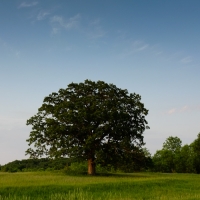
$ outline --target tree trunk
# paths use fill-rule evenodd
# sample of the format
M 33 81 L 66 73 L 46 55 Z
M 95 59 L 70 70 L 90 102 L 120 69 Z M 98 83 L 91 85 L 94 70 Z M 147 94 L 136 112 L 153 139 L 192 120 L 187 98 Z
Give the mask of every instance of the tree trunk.
M 95 165 L 94 160 L 95 159 L 92 158 L 88 159 L 88 174 L 91 175 L 95 175 L 96 171 L 95 170 Z

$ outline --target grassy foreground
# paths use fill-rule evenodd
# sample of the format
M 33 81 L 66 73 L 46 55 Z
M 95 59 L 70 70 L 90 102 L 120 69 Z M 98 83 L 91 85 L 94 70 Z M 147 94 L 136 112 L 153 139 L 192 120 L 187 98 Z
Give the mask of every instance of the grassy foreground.
M 6 173 L 0 172 L 0 200 L 76 200 L 107 200 L 105 199 L 114 200 L 126 200 L 133 199 L 142 200 L 153 199 L 157 200 L 190 199 L 200 199 L 200 175 L 192 174 L 171 174 L 149 173 L 118 174 L 106 176 L 98 176 L 94 177 L 84 176 L 71 176 L 67 175 L 63 172 L 34 172 L 12 173 Z

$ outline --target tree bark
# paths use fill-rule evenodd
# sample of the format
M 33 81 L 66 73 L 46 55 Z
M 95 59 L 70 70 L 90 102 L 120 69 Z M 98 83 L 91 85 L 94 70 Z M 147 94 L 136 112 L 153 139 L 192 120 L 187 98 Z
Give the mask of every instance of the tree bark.
M 95 175 L 96 171 L 95 170 L 95 165 L 94 160 L 95 159 L 92 158 L 88 159 L 88 174 L 91 175 Z

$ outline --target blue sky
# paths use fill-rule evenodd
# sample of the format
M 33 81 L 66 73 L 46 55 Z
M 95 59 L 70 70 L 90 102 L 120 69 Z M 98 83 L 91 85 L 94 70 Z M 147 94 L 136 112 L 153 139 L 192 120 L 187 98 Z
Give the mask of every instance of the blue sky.
M 61 88 L 66 88 L 70 82 L 81 82 L 88 78 L 94 81 L 100 80 L 115 84 L 118 88 L 127 89 L 131 93 L 139 93 L 142 97 L 142 101 L 149 112 L 147 120 L 151 129 L 144 132 L 146 146 L 152 154 L 161 147 L 166 138 L 170 136 L 179 136 L 184 145 L 192 142 L 200 131 L 200 94 L 199 90 L 200 82 L 200 36 L 200 0 L 170 0 L 166 1 L 156 0 L 128 0 L 124 1 L 118 0 L 75 0 L 71 1 L 53 0 L 16 0 L 10 1 L 0 0 L 0 90 L 1 94 L 0 103 L 0 165 L 14 160 L 25 159 L 25 151 L 28 147 L 26 140 L 29 136 L 31 128 L 26 126 L 26 120 L 37 113 L 37 109 L 41 106 L 44 98 L 52 92 L 56 92 Z

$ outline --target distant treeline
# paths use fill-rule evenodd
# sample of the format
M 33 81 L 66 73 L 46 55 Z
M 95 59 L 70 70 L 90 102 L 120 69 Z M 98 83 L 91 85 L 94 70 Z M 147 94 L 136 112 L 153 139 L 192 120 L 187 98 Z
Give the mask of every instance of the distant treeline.
M 112 165 L 102 166 L 97 163 L 97 171 L 102 172 L 114 172 L 118 171 L 122 172 L 151 171 L 156 172 L 175 173 L 200 173 L 200 132 L 197 137 L 191 144 L 182 146 L 182 142 L 180 138 L 171 136 L 166 139 L 161 150 L 157 150 L 153 157 L 146 148 L 143 148 L 143 153 L 139 154 L 140 158 L 138 158 L 139 162 L 126 162 L 124 159 L 124 162 L 119 162 L 117 166 L 110 166 Z M 35 171 L 56 170 L 60 170 L 65 169 L 66 171 L 70 171 L 87 172 L 87 162 L 82 160 L 82 162 L 68 158 L 60 158 L 54 159 L 43 158 L 37 159 L 16 160 L 12 162 L 6 164 L 0 167 L 0 171 L 7 172 L 16 172 Z
M 50 158 L 42 158 L 40 159 L 32 159 L 16 160 L 12 162 L 10 162 L 2 166 L 0 166 L 0 171 L 5 172 L 18 172 L 39 171 L 46 171 L 59 170 L 63 170 L 63 169 L 69 172 L 75 172 L 82 173 L 87 172 L 87 161 L 77 161 L 76 159 L 64 158 L 48 159 Z M 141 159 L 141 161 L 134 164 L 132 163 L 127 163 L 127 165 L 124 164 L 118 165 L 118 167 L 110 165 L 102 166 L 99 164 L 96 165 L 97 172 L 103 172 L 103 173 L 120 171 L 121 172 L 145 171 L 146 171 L 150 165 L 149 163 L 151 163 L 151 158 L 149 157 L 147 158 L 143 156 Z
M 48 170 L 58 170 L 63 169 L 69 165 L 70 165 L 71 161 L 69 158 L 62 158 L 54 159 L 43 158 L 39 159 L 33 159 L 17 160 L 8 163 L 2 166 L 0 166 L 1 167 L 1 171 L 8 172 L 13 172 L 38 171 L 43 170 L 41 171 Z
M 82 173 L 87 172 L 87 161 L 78 161 L 67 158 L 60 158 L 54 159 L 43 158 L 39 159 L 32 159 L 16 160 L 12 162 L 10 162 L 2 166 L 0 166 L 0 171 L 5 172 L 18 172 L 39 171 L 46 171 L 59 170 L 63 170 L 63 169 L 69 172 L 75 172 Z M 128 162 L 126 166 L 124 165 L 118 166 L 118 169 L 114 166 L 109 165 L 105 166 L 101 166 L 100 164 L 96 164 L 97 172 L 103 172 L 103 173 L 120 171 L 121 172 L 143 171 L 147 170 L 148 162 L 151 162 L 151 158 L 147 159 L 143 158 L 142 160 L 146 162 L 144 162 L 135 164 L 135 165 L 129 163 Z
M 197 137 L 192 143 L 188 145 L 188 144 L 182 146 L 182 142 L 180 138 L 176 137 L 172 137 L 172 136 L 166 139 L 161 150 L 157 150 L 155 154 L 154 154 L 152 158 L 153 166 L 150 170 L 157 172 L 166 172 L 171 173 L 169 172 L 186 173 L 200 173 L 200 132 Z

